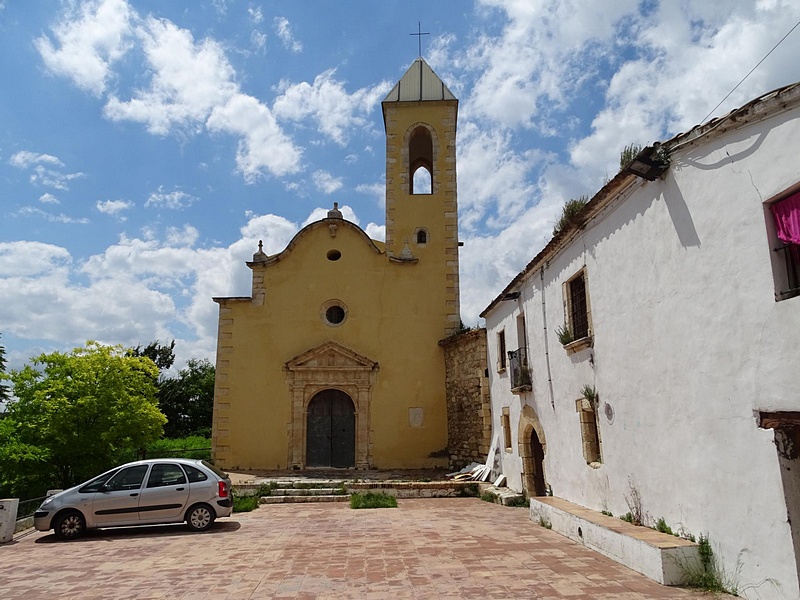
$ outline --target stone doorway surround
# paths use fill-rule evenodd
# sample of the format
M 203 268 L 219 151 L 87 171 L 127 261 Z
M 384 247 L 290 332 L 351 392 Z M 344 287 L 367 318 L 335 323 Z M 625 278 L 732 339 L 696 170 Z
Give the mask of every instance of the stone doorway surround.
M 372 467 L 370 418 L 372 394 L 379 369 L 378 363 L 349 349 L 335 341 L 328 341 L 287 361 L 284 367 L 291 400 L 291 421 L 287 424 L 289 445 L 288 450 L 288 463 L 292 469 L 304 469 L 306 465 L 307 415 L 309 403 L 317 393 L 326 389 L 337 389 L 348 395 L 355 405 L 355 469 L 368 469 Z
M 544 458 L 546 454 L 546 439 L 544 431 L 534 409 L 529 405 L 524 405 L 520 415 L 518 431 L 518 451 L 522 461 L 523 471 L 523 488 L 528 498 L 538 496 L 535 483 L 537 470 L 541 470 L 541 480 L 546 486 L 546 480 L 544 472 Z M 537 465 L 530 439 L 534 431 L 541 445 L 542 455 L 542 461 Z

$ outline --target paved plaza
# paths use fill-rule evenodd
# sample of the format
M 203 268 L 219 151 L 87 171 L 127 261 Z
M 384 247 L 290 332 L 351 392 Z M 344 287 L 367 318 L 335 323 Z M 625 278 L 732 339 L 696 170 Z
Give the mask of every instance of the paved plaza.
M 567 598 L 571 600 L 669 598 L 699 598 L 703 593 L 664 587 L 529 520 L 527 509 L 503 507 L 473 498 L 401 500 L 398 509 L 353 510 L 345 503 L 273 505 L 219 520 L 207 533 L 193 534 L 180 525 L 94 531 L 71 543 L 57 543 L 52 533 L 29 532 L 0 547 L 0 598 L 139 599 L 174 598 L 199 599 L 293 599 L 496 598 L 500 599 Z

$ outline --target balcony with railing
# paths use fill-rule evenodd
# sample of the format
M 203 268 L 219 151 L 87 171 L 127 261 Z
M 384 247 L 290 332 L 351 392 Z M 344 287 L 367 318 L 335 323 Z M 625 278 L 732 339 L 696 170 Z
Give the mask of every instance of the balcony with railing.
M 528 362 L 527 352 L 526 348 L 520 348 L 516 350 L 508 352 L 510 373 L 511 375 L 511 393 L 518 394 L 532 391 L 532 377 Z

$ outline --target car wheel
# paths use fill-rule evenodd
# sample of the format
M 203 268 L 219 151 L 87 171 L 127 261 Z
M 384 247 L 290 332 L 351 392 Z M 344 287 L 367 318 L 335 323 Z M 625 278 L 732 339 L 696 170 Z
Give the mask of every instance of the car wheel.
M 54 527 L 54 532 L 57 539 L 62 540 L 72 540 L 82 535 L 86 530 L 85 520 L 82 514 L 77 511 L 69 511 L 60 515 L 56 520 Z
M 194 531 L 204 531 L 208 529 L 212 526 L 216 515 L 211 507 L 205 504 L 198 504 L 189 509 L 186 520 L 190 529 Z

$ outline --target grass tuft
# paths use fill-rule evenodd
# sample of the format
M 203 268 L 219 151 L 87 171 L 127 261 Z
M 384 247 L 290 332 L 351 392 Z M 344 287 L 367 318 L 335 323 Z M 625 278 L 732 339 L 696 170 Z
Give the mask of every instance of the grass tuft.
M 242 496 L 240 497 L 234 496 L 233 501 L 233 512 L 249 512 L 259 507 L 259 496 Z
M 350 505 L 352 509 L 383 508 L 397 508 L 397 499 L 393 496 L 382 492 L 378 493 L 367 492 L 363 494 L 359 493 L 352 493 L 350 499 Z

